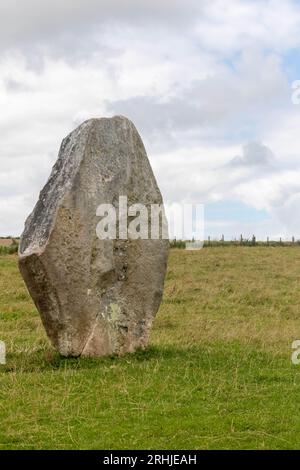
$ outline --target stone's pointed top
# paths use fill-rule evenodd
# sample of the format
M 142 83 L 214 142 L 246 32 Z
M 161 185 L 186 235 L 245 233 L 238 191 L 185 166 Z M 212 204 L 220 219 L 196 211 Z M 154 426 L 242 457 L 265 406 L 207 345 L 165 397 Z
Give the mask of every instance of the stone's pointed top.
M 122 124 L 123 125 L 132 126 L 136 131 L 136 129 L 132 121 L 128 118 L 124 116 L 120 115 L 114 115 L 116 116 L 108 117 L 103 117 L 99 118 L 95 117 L 87 119 L 78 126 L 67 136 L 66 135 L 66 139 L 72 134 L 85 127 L 89 127 L 105 124 L 111 125 L 111 123 L 115 123 L 118 125 Z
M 27 220 L 20 243 L 19 260 L 20 271 L 39 311 L 47 333 L 54 347 L 64 356 L 122 354 L 147 345 L 152 322 L 161 301 L 168 249 L 168 240 L 132 239 L 98 239 L 96 230 L 100 220 L 96 209 L 103 203 L 116 207 L 120 196 L 126 196 L 128 204 L 141 203 L 150 209 L 150 204 L 162 204 L 162 199 L 141 139 L 133 123 L 122 115 L 111 118 L 90 119 L 79 126 L 63 140 L 58 159 L 33 211 Z
M 32 213 L 26 221 L 24 231 L 20 241 L 19 252 L 20 258 L 34 253 L 39 255 L 45 248 L 51 233 L 57 210 L 63 200 L 72 189 L 75 180 L 83 162 L 88 156 L 87 149 L 97 153 L 98 158 L 104 159 L 111 155 L 110 161 L 114 162 L 113 153 L 121 151 L 120 142 L 127 141 L 123 148 L 130 152 L 134 152 L 135 141 L 141 147 L 143 147 L 142 141 L 133 123 L 127 118 L 123 116 L 115 116 L 110 118 L 92 118 L 82 123 L 63 139 L 58 159 L 45 186 L 41 192 L 39 199 Z M 114 159 L 117 165 L 118 159 Z

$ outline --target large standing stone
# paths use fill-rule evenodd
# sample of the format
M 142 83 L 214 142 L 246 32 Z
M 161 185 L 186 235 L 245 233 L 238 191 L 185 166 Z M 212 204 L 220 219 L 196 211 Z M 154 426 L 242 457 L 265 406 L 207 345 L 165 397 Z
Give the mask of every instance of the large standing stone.
M 142 203 L 148 206 L 153 203 L 162 204 L 162 198 L 149 163 L 142 141 L 133 124 L 126 118 L 118 116 L 113 118 L 92 119 L 85 122 L 63 140 L 58 159 L 33 211 L 26 221 L 19 248 L 19 267 L 29 291 L 39 311 L 47 333 L 54 347 L 64 356 L 77 356 L 81 355 L 98 356 L 114 353 L 121 354 L 147 345 L 152 322 L 160 304 L 163 288 L 168 250 L 168 241 L 160 239 L 103 240 L 97 237 L 96 230 L 99 218 L 96 214 L 98 204 L 107 203 L 118 205 L 119 196 L 127 196 L 129 204 Z

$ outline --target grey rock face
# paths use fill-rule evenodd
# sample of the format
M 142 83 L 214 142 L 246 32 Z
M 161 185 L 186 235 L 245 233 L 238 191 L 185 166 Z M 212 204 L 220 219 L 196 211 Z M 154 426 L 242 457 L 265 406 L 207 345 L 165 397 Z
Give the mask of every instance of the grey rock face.
M 162 198 L 140 137 L 133 124 L 126 118 L 117 116 L 113 118 L 92 119 L 85 122 L 63 140 L 58 159 L 33 211 L 26 221 L 19 249 L 19 267 L 29 291 L 39 311 L 46 331 L 54 347 L 64 356 L 100 356 L 113 353 L 122 354 L 147 345 L 152 322 L 161 302 L 168 251 L 168 240 L 126 239 L 104 240 L 97 237 L 96 228 L 100 218 L 96 215 L 97 207 L 104 202 L 118 206 L 119 196 L 127 196 L 128 204 L 141 203 L 146 205 L 162 203 Z

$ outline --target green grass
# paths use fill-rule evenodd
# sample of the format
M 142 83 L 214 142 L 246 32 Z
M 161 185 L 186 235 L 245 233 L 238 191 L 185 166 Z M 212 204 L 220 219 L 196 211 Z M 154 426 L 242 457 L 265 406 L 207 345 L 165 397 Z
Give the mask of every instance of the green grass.
M 291 365 L 291 342 L 300 337 L 300 247 L 230 247 L 193 252 L 171 249 L 163 303 L 155 322 L 148 350 L 120 358 L 88 359 L 62 359 L 53 351 L 45 335 L 38 315 L 19 275 L 15 256 L 0 256 L 0 339 L 6 342 L 8 351 L 7 364 L 0 367 L 0 449 L 192 449 L 300 449 L 300 366 Z
M 7 246 L 4 246 L 0 244 L 0 255 L 11 254 L 17 253 L 18 251 L 18 245 L 17 243 L 13 243 Z

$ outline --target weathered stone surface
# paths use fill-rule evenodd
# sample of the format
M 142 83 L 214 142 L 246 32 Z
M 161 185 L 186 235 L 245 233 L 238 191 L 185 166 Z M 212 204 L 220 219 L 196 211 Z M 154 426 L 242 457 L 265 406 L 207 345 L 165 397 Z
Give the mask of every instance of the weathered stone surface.
M 118 203 L 119 195 L 128 197 L 128 205 L 135 203 L 151 204 L 163 202 L 140 137 L 133 124 L 126 118 L 118 116 L 113 118 L 92 119 L 85 122 L 63 140 L 58 159 L 33 211 L 26 221 L 19 248 L 19 267 L 31 295 L 39 311 L 45 328 L 54 347 L 64 356 L 77 356 L 81 355 L 98 356 L 114 353 L 122 354 L 147 345 L 152 322 L 160 304 L 163 288 L 168 250 L 168 240 L 120 240 L 100 240 L 95 233 L 99 217 L 95 214 L 100 203 Z

